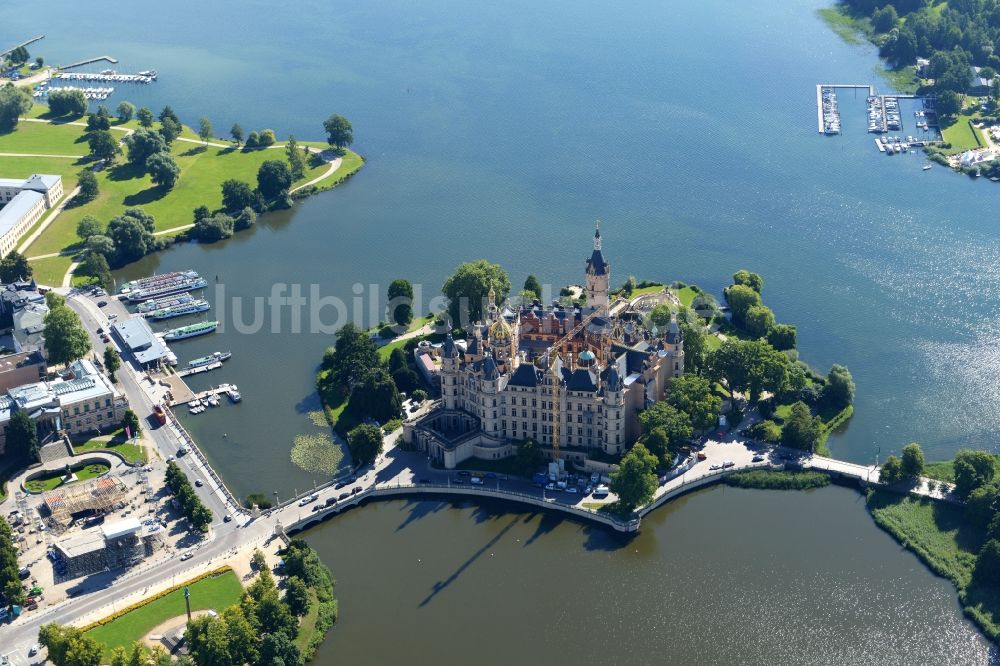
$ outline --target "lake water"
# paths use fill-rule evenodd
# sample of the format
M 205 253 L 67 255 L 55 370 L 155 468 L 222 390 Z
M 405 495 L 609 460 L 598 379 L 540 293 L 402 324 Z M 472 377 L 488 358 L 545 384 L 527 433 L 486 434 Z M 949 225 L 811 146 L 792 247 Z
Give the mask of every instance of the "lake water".
M 510 513 L 507 506 L 452 505 L 428 501 L 380 503 L 348 513 L 305 535 L 336 573 L 341 620 L 317 655 L 316 663 L 393 664 L 513 663 L 600 664 L 987 664 L 989 647 L 960 614 L 951 583 L 934 577 L 867 517 L 862 498 L 854 491 L 833 487 L 794 495 L 719 487 L 686 496 L 646 519 L 639 537 L 626 542 L 605 531 L 537 514 Z
M 346 185 L 263 219 L 253 231 L 213 246 L 183 245 L 126 268 L 118 278 L 191 267 L 221 285 L 227 297 L 266 297 L 275 283 L 297 283 L 351 302 L 353 285 L 386 285 L 397 276 L 422 284 L 426 301 L 459 262 L 483 257 L 504 264 L 517 286 L 530 271 L 554 286 L 581 281 L 595 218 L 599 218 L 616 285 L 628 276 L 695 283 L 717 293 L 742 266 L 765 275 L 765 299 L 781 320 L 798 325 L 801 356 L 823 372 L 835 361 L 849 365 L 857 383 L 856 417 L 829 445 L 836 456 L 863 463 L 919 440 L 930 458 L 946 458 L 962 445 L 994 449 L 1000 423 L 998 285 L 1000 247 L 994 204 L 1000 189 L 937 169 L 921 172 L 921 156 L 884 157 L 865 131 L 862 95 L 841 94 L 845 135 L 828 139 L 816 133 L 815 83 L 875 81 L 875 49 L 844 44 L 816 16 L 819 0 L 750 3 L 722 0 L 691 3 L 508 2 L 504 3 L 299 1 L 289 10 L 256 0 L 233 7 L 182 0 L 145 6 L 140 15 L 56 0 L 43 13 L 26 0 L 7 0 L 0 41 L 12 44 L 44 30 L 48 38 L 31 49 L 56 63 L 107 53 L 120 59 L 119 70 L 159 69 L 160 82 L 115 96 L 157 108 L 169 102 L 187 124 L 206 114 L 222 134 L 232 123 L 321 139 L 321 120 L 334 111 L 350 117 L 367 166 Z M 649 520 L 635 547 L 613 549 L 573 524 L 547 525 L 532 549 L 507 543 L 516 533 L 525 543 L 539 525 L 507 513 L 477 523 L 475 510 L 393 505 L 356 512 L 323 530 L 342 588 L 345 621 L 335 645 L 356 656 L 395 648 L 368 635 L 395 605 L 414 609 L 435 581 L 462 574 L 411 621 L 400 624 L 399 656 L 439 648 L 421 639 L 461 636 L 479 660 L 498 661 L 548 642 L 584 662 L 610 648 L 607 638 L 634 639 L 638 662 L 671 647 L 724 662 L 738 655 L 732 633 L 753 644 L 750 660 L 923 661 L 922 655 L 946 655 L 969 636 L 949 589 L 875 531 L 854 498 L 834 490 L 809 495 L 813 513 L 840 526 L 820 534 L 801 515 L 802 540 L 784 524 L 788 496 L 763 494 L 732 500 L 728 491 L 695 495 Z M 175 345 L 182 361 L 223 348 L 235 353 L 223 370 L 191 383 L 236 382 L 246 400 L 185 421 L 236 493 L 300 490 L 324 478 L 294 468 L 288 453 L 295 435 L 319 431 L 306 415 L 317 408 L 312 376 L 330 334 L 290 332 L 290 318 L 265 315 L 265 330 L 249 336 L 233 330 Z M 484 575 L 485 554 L 468 570 L 460 565 L 510 523 L 501 543 L 521 564 L 516 575 Z M 517 632 L 471 627 L 480 616 L 521 628 Z M 426 550 L 427 572 L 398 566 Z M 413 513 L 428 515 L 396 535 L 394 527 Z M 487 650 L 487 637 L 510 634 L 518 639 Z M 383 578 L 406 583 L 401 602 Z M 790 562 L 798 562 L 794 578 L 782 584 Z M 623 558 L 637 567 L 605 566 Z

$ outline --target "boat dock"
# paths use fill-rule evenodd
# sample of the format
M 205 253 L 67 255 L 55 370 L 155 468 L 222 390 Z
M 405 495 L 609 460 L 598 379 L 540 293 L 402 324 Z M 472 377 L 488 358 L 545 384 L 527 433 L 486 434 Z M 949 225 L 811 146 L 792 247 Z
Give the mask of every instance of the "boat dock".
M 824 121 L 824 89 L 828 89 L 835 99 L 835 89 L 860 89 L 867 90 L 869 96 L 876 96 L 876 89 L 874 85 L 866 84 L 817 84 L 816 89 L 817 114 L 818 124 L 818 132 L 822 134 L 831 133 L 827 131 L 828 125 Z
M 97 62 L 106 61 L 112 64 L 117 64 L 118 60 L 108 55 L 101 56 L 79 61 L 74 63 L 58 67 L 58 69 L 65 70 L 70 69 Z
M 222 361 L 217 361 L 208 365 L 204 365 L 195 367 L 189 367 L 181 370 L 176 373 L 176 376 L 182 378 L 193 375 L 202 373 L 221 368 L 222 366 Z
M 26 47 L 31 44 L 35 42 L 39 41 L 45 38 L 44 34 L 32 38 L 7 50 L 0 53 L 0 60 L 6 56 L 11 53 L 15 50 L 21 47 Z
M 186 404 L 195 400 L 201 400 L 213 395 L 217 396 L 226 394 L 231 389 L 235 389 L 235 385 L 225 383 L 201 392 L 194 393 L 178 373 L 162 379 L 170 385 L 170 401 L 166 404 L 170 407 Z

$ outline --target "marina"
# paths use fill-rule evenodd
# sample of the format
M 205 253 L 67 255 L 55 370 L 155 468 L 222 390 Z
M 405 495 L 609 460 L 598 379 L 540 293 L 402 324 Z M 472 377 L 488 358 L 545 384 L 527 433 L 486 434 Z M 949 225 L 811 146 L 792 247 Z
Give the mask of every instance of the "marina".
M 77 81 L 97 81 L 123 83 L 132 83 L 149 84 L 157 79 L 157 74 L 155 70 L 149 70 L 135 74 L 131 74 L 119 73 L 114 70 L 105 70 L 99 73 L 87 72 L 62 72 L 52 78 L 55 79 Z
M 167 404 L 170 408 L 178 405 L 189 404 L 193 401 L 197 400 L 203 403 L 211 396 L 220 396 L 224 395 L 234 404 L 242 401 L 242 397 L 236 385 L 227 383 L 223 383 L 200 392 L 193 392 L 177 374 L 163 380 L 170 388 L 170 395 Z M 233 396 L 238 396 L 235 400 Z
M 111 96 L 116 89 L 112 87 L 89 87 L 67 86 L 53 86 L 43 87 L 41 86 L 32 92 L 32 96 L 36 98 L 47 97 L 52 91 L 81 91 L 88 100 L 104 100 Z
M 913 111 L 915 135 L 877 137 L 874 142 L 877 150 L 888 156 L 909 152 L 916 148 L 928 145 L 941 139 L 935 108 L 935 97 L 912 94 L 899 94 L 879 95 L 874 85 L 850 84 L 817 84 L 817 112 L 818 132 L 827 135 L 841 134 L 841 109 L 835 89 L 841 88 L 867 91 L 865 103 L 867 119 L 867 132 L 875 134 L 885 134 L 902 131 L 904 127 L 901 100 L 919 101 L 920 106 Z
M 841 131 L 841 123 L 838 103 L 836 93 L 833 88 L 824 87 L 821 91 L 821 101 L 822 130 L 824 134 L 828 135 L 839 134 Z

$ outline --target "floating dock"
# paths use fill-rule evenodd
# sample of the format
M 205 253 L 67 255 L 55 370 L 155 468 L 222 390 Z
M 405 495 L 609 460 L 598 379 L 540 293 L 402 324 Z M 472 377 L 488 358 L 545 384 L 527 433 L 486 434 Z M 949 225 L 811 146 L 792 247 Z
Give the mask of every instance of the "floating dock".
M 177 373 L 163 379 L 170 385 L 170 401 L 166 404 L 170 407 L 186 404 L 197 399 L 203 399 L 211 395 L 225 395 L 230 389 L 235 388 L 233 385 L 226 383 L 221 384 L 208 390 L 195 393 L 184 381 Z
M 818 122 L 818 132 L 822 134 L 826 134 L 826 129 L 824 121 L 823 96 L 822 89 L 860 89 L 867 90 L 869 96 L 876 96 L 876 89 L 874 85 L 866 84 L 817 84 L 816 89 L 817 116 Z

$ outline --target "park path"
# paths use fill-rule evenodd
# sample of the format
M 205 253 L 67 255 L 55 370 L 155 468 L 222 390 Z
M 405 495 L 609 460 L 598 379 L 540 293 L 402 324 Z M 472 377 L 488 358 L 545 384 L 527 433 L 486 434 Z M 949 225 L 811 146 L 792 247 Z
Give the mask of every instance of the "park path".
M 291 189 L 288 194 L 294 193 L 297 191 L 315 184 L 333 175 L 340 167 L 343 161 L 341 157 L 338 157 L 331 161 L 328 170 L 316 178 L 303 184 Z M 321 155 L 322 151 L 315 150 L 315 153 Z M 313 152 L 312 148 L 309 152 Z
M 82 159 L 87 156 L 81 155 L 66 155 L 46 154 L 24 153 L 14 153 L 0 152 L 0 157 L 23 157 L 46 158 Z

